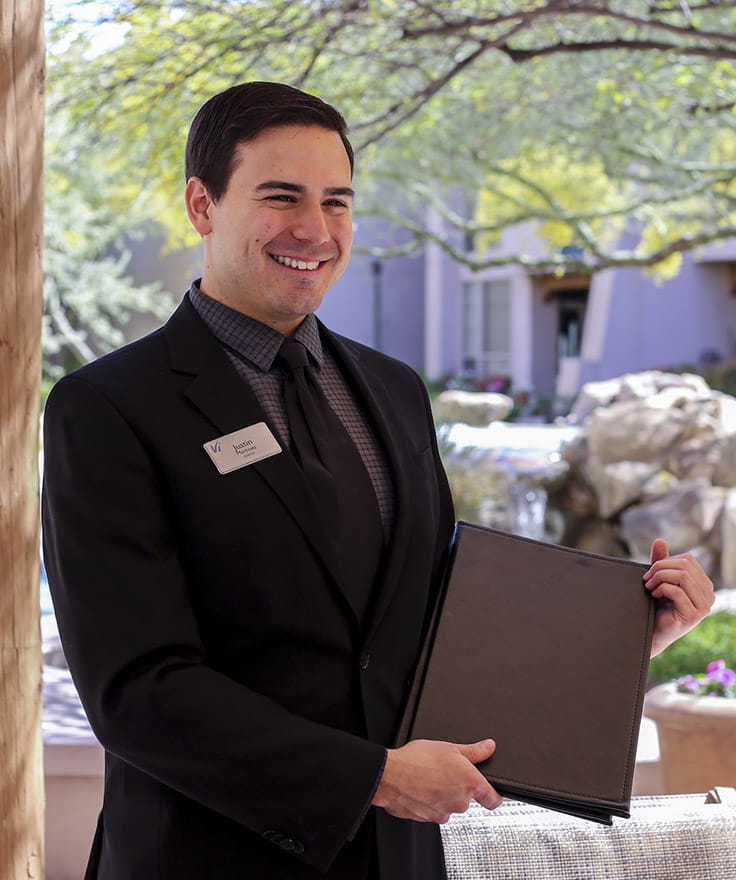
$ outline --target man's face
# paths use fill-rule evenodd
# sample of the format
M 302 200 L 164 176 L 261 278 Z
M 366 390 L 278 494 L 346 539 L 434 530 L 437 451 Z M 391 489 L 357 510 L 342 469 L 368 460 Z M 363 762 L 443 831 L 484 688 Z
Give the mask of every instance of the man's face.
M 236 165 L 223 196 L 214 204 L 199 178 L 192 178 L 187 185 L 187 208 L 195 228 L 204 236 L 205 261 L 201 287 L 206 294 L 288 335 L 306 315 L 316 310 L 329 287 L 338 279 L 348 264 L 353 235 L 351 210 L 352 198 L 350 163 L 339 133 L 314 125 L 266 128 L 254 139 L 237 147 Z

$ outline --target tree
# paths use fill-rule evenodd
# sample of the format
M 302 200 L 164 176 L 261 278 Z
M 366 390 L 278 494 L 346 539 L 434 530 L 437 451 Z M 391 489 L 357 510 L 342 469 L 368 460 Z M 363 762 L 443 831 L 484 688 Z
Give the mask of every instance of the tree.
M 40 374 L 41 240 L 43 210 L 42 165 L 44 52 L 43 39 L 43 0 L 0 0 L 0 191 L 2 195 L 0 226 L 3 260 L 3 283 L 0 289 L 0 519 L 0 755 L 0 875 L 4 878 L 41 878 L 43 871 L 43 778 L 41 724 L 41 657 L 38 584 L 39 513 L 38 508 L 38 386 Z
M 123 199 L 106 179 L 104 163 L 96 152 L 85 150 L 83 133 L 64 123 L 64 114 L 57 114 L 49 119 L 46 142 L 46 203 L 44 241 L 43 375 L 48 382 L 124 343 L 125 324 L 135 313 L 150 313 L 162 319 L 171 314 L 172 300 L 157 284 L 137 286 L 126 274 L 130 256 L 124 241 L 136 232 L 136 224 L 145 224 L 146 214 L 140 205 L 145 193 L 126 193 L 126 210 L 115 210 L 114 203 Z
M 316 91 L 346 112 L 359 154 L 359 210 L 396 219 L 408 232 L 403 243 L 382 242 L 385 252 L 410 249 L 431 236 L 455 258 L 475 268 L 506 262 L 574 270 L 620 265 L 656 265 L 661 272 L 676 271 L 680 253 L 703 243 L 721 241 L 736 234 L 736 67 L 736 3 L 725 0 L 519 0 L 475 0 L 465 3 L 402 0 L 108 0 L 102 19 L 119 27 L 120 45 L 94 57 L 94 33 L 61 21 L 57 35 L 66 40 L 58 74 L 76 83 L 66 107 L 110 153 L 113 172 L 148 169 L 158 214 L 173 230 L 182 229 L 164 209 L 180 185 L 181 147 L 190 118 L 205 96 L 244 79 L 277 78 Z M 522 253 L 493 255 L 486 248 L 506 227 L 531 221 L 551 242 L 550 254 L 538 259 Z M 422 221 L 428 201 L 445 220 L 445 234 L 431 233 Z M 77 0 L 78 13 L 99 9 L 100 1 Z

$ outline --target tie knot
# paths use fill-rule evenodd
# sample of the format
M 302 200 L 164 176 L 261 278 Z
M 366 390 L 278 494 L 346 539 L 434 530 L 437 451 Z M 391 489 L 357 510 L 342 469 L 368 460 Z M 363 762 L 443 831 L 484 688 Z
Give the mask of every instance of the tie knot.
M 309 361 L 307 349 L 302 343 L 292 338 L 288 338 L 283 342 L 278 354 L 277 359 L 283 363 L 292 371 L 300 368 L 309 366 Z

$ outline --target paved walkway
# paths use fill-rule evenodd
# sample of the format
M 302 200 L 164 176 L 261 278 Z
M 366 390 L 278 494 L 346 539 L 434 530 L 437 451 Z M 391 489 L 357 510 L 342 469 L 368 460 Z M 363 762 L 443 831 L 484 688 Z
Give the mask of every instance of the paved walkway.
M 77 743 L 83 744 L 93 743 L 97 741 L 90 727 L 68 670 L 65 666 L 60 665 L 63 661 L 56 624 L 53 616 L 47 614 L 42 617 L 41 625 L 44 660 L 43 675 L 43 741 L 48 744 Z

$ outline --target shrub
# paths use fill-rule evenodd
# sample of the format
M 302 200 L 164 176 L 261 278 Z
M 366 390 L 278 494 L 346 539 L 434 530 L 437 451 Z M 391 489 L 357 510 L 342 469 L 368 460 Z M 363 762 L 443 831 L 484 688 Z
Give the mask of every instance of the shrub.
M 732 396 L 736 396 L 736 360 L 729 360 L 713 366 L 703 371 L 703 377 L 711 389 L 720 391 Z
M 649 678 L 659 683 L 702 672 L 714 659 L 723 659 L 728 667 L 734 668 L 736 664 L 736 614 L 730 611 L 724 610 L 711 614 L 692 630 L 667 648 L 650 662 Z

